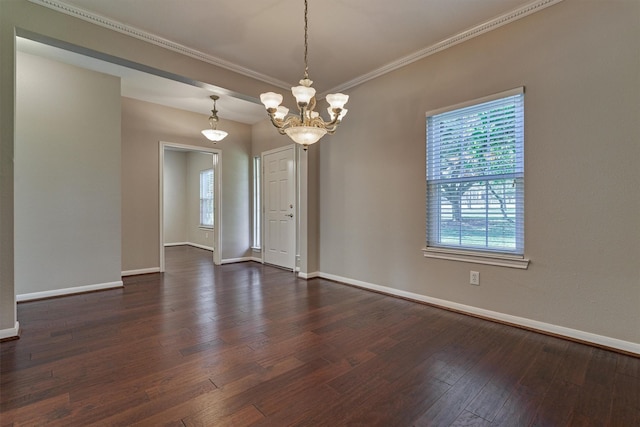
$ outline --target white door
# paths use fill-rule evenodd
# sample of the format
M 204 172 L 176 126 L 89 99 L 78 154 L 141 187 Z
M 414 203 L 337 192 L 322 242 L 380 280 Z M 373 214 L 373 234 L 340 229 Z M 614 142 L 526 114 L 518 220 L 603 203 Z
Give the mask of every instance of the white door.
M 264 242 L 264 262 L 293 270 L 295 265 L 295 191 L 294 150 L 292 146 L 281 150 L 267 152 L 263 156 L 265 229 Z

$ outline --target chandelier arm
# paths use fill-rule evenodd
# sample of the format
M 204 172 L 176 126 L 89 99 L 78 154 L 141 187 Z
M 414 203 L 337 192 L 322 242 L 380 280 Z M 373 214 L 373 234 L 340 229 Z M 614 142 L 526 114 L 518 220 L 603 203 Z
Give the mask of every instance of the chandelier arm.
M 311 122 L 310 114 L 314 111 L 316 104 L 316 99 L 314 95 L 310 100 L 308 104 L 298 104 L 300 112 L 299 116 L 301 124 L 307 124 Z
M 340 124 L 339 115 L 341 110 L 339 111 L 338 111 L 333 119 L 329 121 L 324 121 L 321 116 L 315 118 L 310 120 L 310 125 L 312 126 L 319 127 L 323 127 L 328 129 L 331 128 L 335 129 Z
M 329 127 L 337 127 L 337 126 L 340 122 L 340 121 L 339 117 L 342 110 L 343 109 L 335 109 L 336 111 L 334 112 L 335 114 L 334 118 L 329 122 L 326 123 L 326 126 Z
M 330 121 L 332 122 L 326 122 L 321 118 L 323 117 L 317 117 L 315 118 L 310 120 L 308 124 L 308 126 L 324 128 L 329 132 L 331 131 L 335 131 L 339 123 L 339 122 Z
M 269 113 L 269 117 L 272 123 L 276 128 L 280 129 L 284 129 L 288 127 L 295 126 L 299 126 L 303 124 L 299 117 L 290 115 L 283 119 L 276 119 L 275 114 L 275 108 L 274 111 Z
M 275 117 L 275 110 L 274 108 L 274 112 L 269 111 L 269 116 L 271 120 L 272 124 L 277 128 L 280 129 L 284 126 L 282 124 L 278 123 L 278 121 Z
M 283 120 L 282 129 L 290 127 L 300 126 L 304 124 L 297 116 L 288 116 Z

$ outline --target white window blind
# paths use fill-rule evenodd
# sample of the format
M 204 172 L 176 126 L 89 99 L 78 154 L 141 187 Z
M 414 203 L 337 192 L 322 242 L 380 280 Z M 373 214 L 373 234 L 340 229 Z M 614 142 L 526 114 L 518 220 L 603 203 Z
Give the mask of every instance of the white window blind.
M 200 172 L 200 226 L 205 227 L 214 227 L 214 178 L 213 169 L 208 169 Z
M 521 88 L 429 113 L 427 113 L 427 247 L 503 253 L 511 255 L 524 255 L 524 92 Z

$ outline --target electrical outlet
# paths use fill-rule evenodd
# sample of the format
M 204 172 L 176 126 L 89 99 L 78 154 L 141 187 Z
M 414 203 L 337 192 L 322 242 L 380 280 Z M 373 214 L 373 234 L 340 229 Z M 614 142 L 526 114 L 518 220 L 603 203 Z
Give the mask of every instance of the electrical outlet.
M 479 287 L 480 283 L 479 272 L 475 271 L 470 271 L 470 284 L 473 285 L 478 285 Z

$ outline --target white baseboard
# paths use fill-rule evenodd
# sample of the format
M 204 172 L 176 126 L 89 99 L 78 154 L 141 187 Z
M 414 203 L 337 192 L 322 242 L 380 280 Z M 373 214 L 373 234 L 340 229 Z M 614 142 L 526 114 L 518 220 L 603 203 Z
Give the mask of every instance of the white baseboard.
M 254 257 L 241 257 L 239 258 L 235 258 L 225 259 L 221 260 L 221 264 L 226 264 L 242 262 L 251 261 L 255 260 L 252 258 Z
M 190 242 L 177 242 L 175 243 L 165 243 L 164 245 L 165 247 L 178 246 L 183 246 L 188 245 L 186 246 L 191 246 L 211 251 L 214 251 L 214 248 L 209 246 L 199 244 Z
M 262 259 L 261 257 L 257 257 L 253 256 L 248 258 L 250 259 L 250 260 L 255 262 L 262 263 Z
M 422 302 L 476 316 L 522 327 L 528 329 L 563 337 L 583 342 L 619 350 L 629 353 L 640 355 L 640 344 L 573 329 L 525 318 L 488 310 L 422 295 L 339 276 L 320 272 L 319 277 L 366 289 Z
M 0 330 L 0 340 L 17 337 L 19 336 L 19 322 L 16 321 L 15 324 L 14 328 L 12 328 L 4 329 Z
M 320 273 L 316 271 L 317 272 L 306 273 L 302 272 L 298 272 L 298 277 L 302 278 L 303 279 L 311 279 L 315 278 L 320 277 Z
M 123 287 L 123 282 L 120 281 L 90 285 L 59 289 L 47 291 L 38 292 L 16 295 L 16 301 L 21 302 L 54 297 L 70 295 L 80 293 Z
M 199 244 L 193 243 L 188 243 L 186 244 L 197 248 L 208 250 L 213 252 L 215 248 L 207 246 Z
M 149 268 L 132 270 L 122 271 L 121 274 L 122 277 L 128 276 L 145 274 L 161 272 L 159 267 L 152 267 L 154 268 Z

